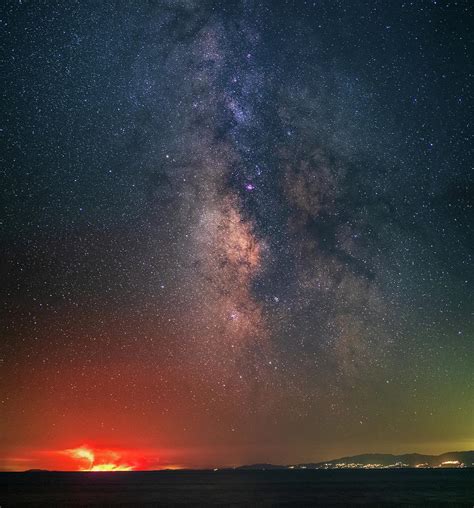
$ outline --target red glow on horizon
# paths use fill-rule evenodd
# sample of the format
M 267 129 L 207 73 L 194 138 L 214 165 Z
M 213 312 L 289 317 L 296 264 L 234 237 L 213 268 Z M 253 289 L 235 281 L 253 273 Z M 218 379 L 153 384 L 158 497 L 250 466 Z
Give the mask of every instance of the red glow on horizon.
M 95 472 L 116 471 L 130 471 L 134 470 L 133 466 L 129 466 L 121 464 L 117 465 L 118 464 L 112 464 L 106 463 L 108 464 L 98 464 L 93 466 L 89 471 Z
M 95 448 L 85 445 L 76 448 L 64 450 L 62 453 L 67 455 L 77 461 L 77 470 L 84 472 L 129 471 L 148 469 L 150 465 L 141 455 L 131 451 L 123 451 Z
M 78 445 L 76 440 L 73 447 L 62 447 L 46 449 L 26 449 L 20 450 L 14 455 L 6 455 L 0 458 L 0 471 L 19 471 L 38 470 L 89 472 L 116 472 L 139 471 L 177 470 L 194 467 L 194 464 L 185 464 L 183 451 L 179 449 L 146 447 L 134 448 L 126 448 L 116 444 L 101 444 L 86 442 Z

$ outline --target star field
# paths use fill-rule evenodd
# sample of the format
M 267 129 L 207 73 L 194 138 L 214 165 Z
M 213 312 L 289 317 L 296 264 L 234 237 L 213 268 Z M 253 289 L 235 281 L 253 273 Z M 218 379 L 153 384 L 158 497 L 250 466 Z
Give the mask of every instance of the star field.
M 472 9 L 468 2 L 437 1 L 399 2 L 162 0 L 131 4 L 111 2 L 7 2 L 1 16 L 4 50 L 2 136 L 2 358 L 0 458 L 3 469 L 64 466 L 57 454 L 91 442 L 106 448 L 141 450 L 140 467 L 173 464 L 197 467 L 255 462 L 305 462 L 362 452 L 440 452 L 473 447 L 472 209 L 472 36 Z

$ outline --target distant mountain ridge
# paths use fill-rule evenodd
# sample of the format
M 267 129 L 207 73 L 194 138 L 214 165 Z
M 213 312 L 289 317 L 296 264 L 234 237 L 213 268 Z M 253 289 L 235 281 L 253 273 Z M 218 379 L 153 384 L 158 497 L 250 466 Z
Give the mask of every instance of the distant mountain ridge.
M 451 462 L 449 461 L 463 463 L 467 467 L 474 467 L 474 451 L 454 451 L 445 453 L 438 455 L 429 455 L 414 453 L 397 455 L 376 453 L 364 454 L 343 457 L 326 461 L 314 463 L 305 463 L 290 465 L 260 464 L 245 465 L 235 468 L 239 470 L 269 470 L 295 468 L 319 469 L 340 464 L 356 464 L 364 466 L 372 464 L 376 464 L 385 467 L 392 465 L 401 464 L 411 467 L 426 465 L 426 467 L 437 467 L 444 463 Z
M 372 466 L 387 467 L 391 466 L 396 467 L 440 467 L 444 462 L 446 466 L 452 465 L 456 468 L 456 463 L 462 464 L 466 467 L 474 467 L 474 450 L 469 451 L 458 451 L 448 452 L 438 455 L 428 455 L 416 453 L 402 454 L 398 455 L 390 454 L 373 453 L 342 457 L 337 459 L 313 463 L 305 463 L 284 465 L 265 463 L 260 463 L 240 466 L 232 468 L 230 467 L 216 468 L 215 471 L 220 470 L 264 471 L 269 470 L 308 469 L 325 469 L 333 467 L 343 467 L 342 464 L 348 467 L 357 467 Z M 39 473 L 60 472 L 62 471 L 51 471 L 40 469 L 31 469 L 23 472 L 28 473 Z M 184 469 L 187 471 L 193 471 L 193 469 Z M 170 470 L 161 470 L 165 472 Z

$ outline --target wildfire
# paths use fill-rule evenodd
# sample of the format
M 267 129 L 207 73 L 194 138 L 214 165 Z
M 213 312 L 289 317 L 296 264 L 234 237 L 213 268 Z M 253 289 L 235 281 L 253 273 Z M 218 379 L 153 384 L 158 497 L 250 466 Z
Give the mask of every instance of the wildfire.
M 121 457 L 119 453 L 111 450 L 94 450 L 86 446 L 82 446 L 77 448 L 65 450 L 66 454 L 73 458 L 81 461 L 81 465 L 78 470 L 81 471 L 101 472 L 108 471 L 130 471 L 134 470 L 134 466 L 126 463 L 121 463 Z M 83 464 L 87 461 L 87 465 Z
M 104 464 L 98 464 L 93 466 L 90 470 L 91 471 L 95 471 L 99 472 L 104 471 L 131 471 L 133 470 L 133 466 L 123 465 L 124 464 L 119 465 L 110 463 L 106 463 Z
M 71 457 L 76 459 L 85 460 L 89 462 L 89 466 L 86 470 L 90 470 L 93 466 L 95 458 L 94 453 L 90 449 L 83 447 L 78 447 L 80 448 L 66 450 L 66 453 L 70 455 Z

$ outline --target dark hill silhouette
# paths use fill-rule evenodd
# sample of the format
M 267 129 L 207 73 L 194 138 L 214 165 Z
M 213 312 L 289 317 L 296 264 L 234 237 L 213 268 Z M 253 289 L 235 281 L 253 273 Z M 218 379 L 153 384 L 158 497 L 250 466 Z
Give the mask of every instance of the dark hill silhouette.
M 414 453 L 397 455 L 376 453 L 348 456 L 321 462 L 297 464 L 293 466 L 289 465 L 260 464 L 246 465 L 235 468 L 241 470 L 266 470 L 285 469 L 290 467 L 311 469 L 322 468 L 326 466 L 333 466 L 340 463 L 365 465 L 372 464 L 378 464 L 382 466 L 388 466 L 400 463 L 412 467 L 425 463 L 429 467 L 436 467 L 447 461 L 458 461 L 468 467 L 474 467 L 474 451 L 454 451 L 436 455 L 429 455 Z

